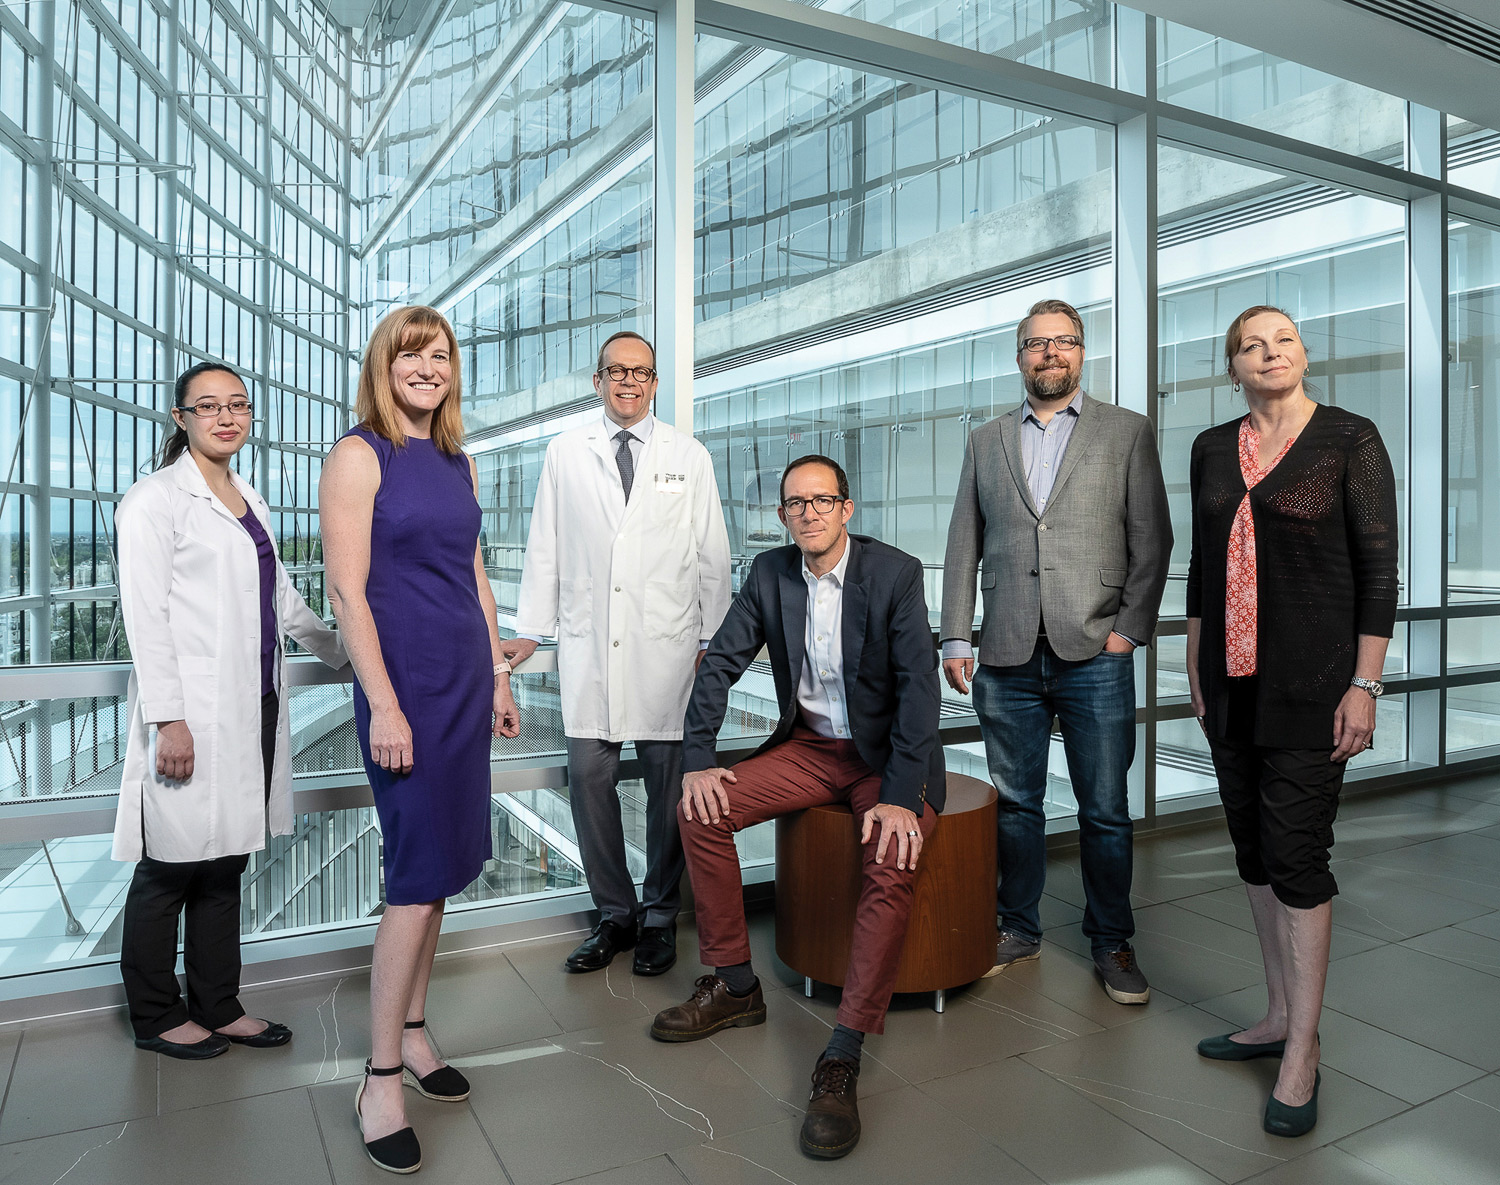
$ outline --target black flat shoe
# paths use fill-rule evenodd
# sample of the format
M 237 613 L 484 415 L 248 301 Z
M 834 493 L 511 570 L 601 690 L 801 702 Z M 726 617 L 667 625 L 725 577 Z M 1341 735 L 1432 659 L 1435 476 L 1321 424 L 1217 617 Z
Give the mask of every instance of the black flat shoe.
M 368 1158 L 378 1168 L 396 1174 L 408 1174 L 416 1172 L 422 1165 L 420 1144 L 412 1128 L 408 1126 L 386 1136 L 363 1142 Z M 366 1084 L 371 1076 L 391 1076 L 404 1073 L 402 1067 L 375 1068 L 366 1060 L 364 1074 L 356 1093 L 355 1114 L 363 1138 L 363 1123 L 360 1108 Z
M 644 976 L 658 976 L 669 970 L 676 963 L 675 925 L 660 927 L 642 927 L 635 949 L 633 964 L 633 974 Z
M 284 1045 L 290 1041 L 293 1034 L 289 1028 L 276 1022 L 268 1022 L 266 1028 L 259 1033 L 246 1036 L 239 1036 L 231 1034 L 218 1034 L 226 1037 L 230 1042 L 252 1048 L 271 1048 Z
M 1265 1057 L 1283 1057 L 1286 1043 L 1284 1039 L 1272 1042 L 1258 1043 L 1235 1042 L 1231 1039 L 1233 1034 L 1203 1038 L 1197 1045 L 1199 1055 L 1213 1060 L 1242 1061 Z
M 1291 1138 L 1299 1137 L 1308 1133 L 1316 1126 L 1318 1094 L 1321 1083 L 1321 1074 L 1318 1070 L 1315 1074 L 1315 1086 L 1309 1101 L 1301 1106 L 1292 1106 L 1281 1102 L 1274 1097 L 1274 1089 L 1268 1098 L 1263 1120 L 1263 1130 L 1269 1134 Z
M 204 1060 L 219 1056 L 228 1050 L 230 1043 L 229 1039 L 219 1034 L 210 1032 L 205 1038 L 193 1043 L 181 1043 L 166 1041 L 160 1037 L 136 1038 L 134 1043 L 138 1049 L 161 1054 L 183 1060 Z
M 414 1071 L 402 1064 L 403 1084 L 411 1087 L 424 1097 L 438 1101 L 458 1102 L 467 1098 L 470 1093 L 470 1084 L 463 1074 L 454 1067 L 447 1065 L 441 1066 L 425 1076 L 419 1078 Z M 409 1030 L 425 1028 L 425 1019 L 405 1023 L 404 1028 Z
M 635 926 L 626 927 L 610 920 L 602 920 L 594 929 L 589 938 L 580 944 L 565 960 L 564 969 L 571 973 L 583 973 L 601 970 L 609 964 L 617 954 L 635 946 L 637 939 Z

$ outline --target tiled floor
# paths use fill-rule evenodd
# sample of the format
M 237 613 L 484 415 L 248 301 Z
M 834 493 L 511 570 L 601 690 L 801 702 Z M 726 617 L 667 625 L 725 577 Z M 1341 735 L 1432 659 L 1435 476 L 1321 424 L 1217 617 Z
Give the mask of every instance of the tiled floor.
M 923 998 L 898 998 L 886 1035 L 869 1039 L 861 1082 L 864 1141 L 844 1162 L 804 1160 L 795 1146 L 807 1076 L 835 1015 L 831 988 L 805 1001 L 797 976 L 774 961 L 771 914 L 753 917 L 758 968 L 770 991 L 768 1024 L 692 1045 L 664 1046 L 647 1037 L 649 1016 L 686 996 L 700 968 L 689 958 L 661 980 L 635 980 L 624 961 L 604 975 L 564 976 L 559 967 L 573 940 L 526 945 L 440 961 L 428 1008 L 434 1040 L 473 1080 L 472 1100 L 456 1107 L 409 1096 L 410 1114 L 425 1147 L 422 1182 L 615 1185 L 1017 1182 L 1153 1185 L 1253 1181 L 1272 1184 L 1500 1183 L 1500 777 L 1345 802 L 1338 829 L 1334 953 L 1322 1030 L 1325 1064 L 1320 1123 L 1312 1135 L 1292 1142 L 1263 1135 L 1258 1122 L 1276 1063 L 1215 1064 L 1196 1057 L 1195 1041 L 1256 1017 L 1263 1004 L 1258 948 L 1223 830 L 1215 825 L 1142 840 L 1137 847 L 1138 953 L 1155 987 L 1149 1007 L 1125 1008 L 1110 1003 L 1095 983 L 1079 924 L 1082 900 L 1076 855 L 1061 854 L 1050 864 L 1043 959 L 952 995 L 942 1016 Z M 254 1012 L 290 1023 L 298 1036 L 281 1051 L 241 1050 L 200 1065 L 135 1052 L 120 1014 L 0 1032 L 0 1068 L 8 1082 L 0 1115 L 0 1182 L 81 1185 L 389 1182 L 364 1159 L 351 1109 L 356 1077 L 367 1048 L 368 977 L 355 975 L 256 992 L 246 1000 Z M 683 951 L 694 951 L 694 932 L 684 925 Z

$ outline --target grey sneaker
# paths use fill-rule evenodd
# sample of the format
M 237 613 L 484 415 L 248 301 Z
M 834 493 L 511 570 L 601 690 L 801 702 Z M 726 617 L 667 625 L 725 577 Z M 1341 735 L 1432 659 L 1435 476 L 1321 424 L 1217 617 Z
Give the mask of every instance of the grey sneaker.
M 981 978 L 989 978 L 999 974 L 1012 964 L 1038 959 L 1041 952 L 1041 941 L 1033 941 L 1003 929 L 999 934 L 997 944 L 995 965 Z
M 1094 958 L 1095 966 L 1101 978 L 1107 995 L 1116 1003 L 1130 1005 L 1144 1004 L 1149 1001 L 1150 991 L 1146 978 L 1137 965 L 1133 948 L 1127 943 L 1118 949 L 1097 954 Z

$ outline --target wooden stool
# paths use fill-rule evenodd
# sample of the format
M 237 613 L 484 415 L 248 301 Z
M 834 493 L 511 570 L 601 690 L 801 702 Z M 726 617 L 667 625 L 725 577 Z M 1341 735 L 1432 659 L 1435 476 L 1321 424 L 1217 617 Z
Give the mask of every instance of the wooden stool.
M 920 858 L 910 919 L 894 990 L 902 993 L 935 991 L 935 1011 L 944 1011 L 946 990 L 975 981 L 994 965 L 996 936 L 996 789 L 968 776 L 948 774 L 946 807 Z M 814 807 L 776 820 L 776 956 L 805 978 L 805 994 L 811 997 L 814 982 L 844 986 L 861 879 L 859 825 L 847 804 Z

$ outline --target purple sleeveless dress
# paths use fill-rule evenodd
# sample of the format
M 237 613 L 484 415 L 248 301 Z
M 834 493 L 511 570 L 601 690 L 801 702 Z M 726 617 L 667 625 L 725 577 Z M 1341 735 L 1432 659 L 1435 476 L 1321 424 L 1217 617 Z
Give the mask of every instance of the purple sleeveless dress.
M 482 521 L 466 457 L 443 453 L 428 439 L 409 438 L 402 448 L 361 426 L 350 431 L 375 449 L 383 475 L 374 502 L 366 595 L 376 626 L 386 669 L 413 735 L 413 770 L 402 776 L 372 762 L 369 746 L 370 709 L 357 678 L 354 685 L 355 720 L 363 758 L 383 832 L 385 897 L 390 905 L 418 904 L 454 896 L 475 880 L 492 853 L 490 818 L 490 750 L 493 680 L 489 634 L 476 586 L 473 560 Z

